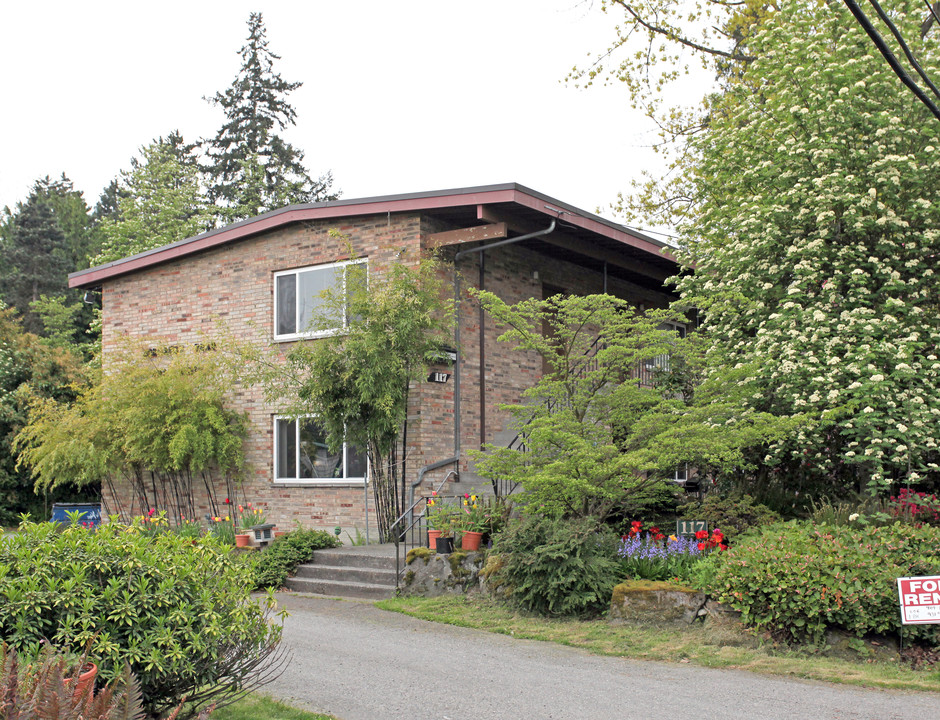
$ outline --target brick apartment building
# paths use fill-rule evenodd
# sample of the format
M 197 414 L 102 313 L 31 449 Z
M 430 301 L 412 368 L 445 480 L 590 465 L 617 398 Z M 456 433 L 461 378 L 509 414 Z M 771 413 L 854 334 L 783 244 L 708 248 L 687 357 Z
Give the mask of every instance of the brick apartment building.
M 483 287 L 510 303 L 560 292 L 582 294 L 608 292 L 642 308 L 665 307 L 675 296 L 663 282 L 677 271 L 675 260 L 656 240 L 522 186 L 507 184 L 291 206 L 163 247 L 70 275 L 69 287 L 101 291 L 103 314 L 103 361 L 106 369 L 124 335 L 159 346 L 203 343 L 217 331 L 217 318 L 223 318 L 226 332 L 287 343 L 304 339 L 304 299 L 317 295 L 325 282 L 361 262 L 374 274 L 404 258 L 417 258 L 422 250 L 438 249 L 450 278 L 460 272 L 459 360 L 433 368 L 439 374 L 412 389 L 408 429 L 407 480 L 416 492 L 427 491 L 444 479 L 460 488 L 483 488 L 489 481 L 475 477 L 465 451 L 486 442 L 507 443 L 515 434 L 499 404 L 514 401 L 541 376 L 541 359 L 497 343 L 498 330 L 466 293 L 467 287 Z M 267 509 L 268 521 L 285 526 L 299 520 L 306 527 L 364 530 L 369 494 L 364 488 L 365 461 L 352 449 L 331 458 L 313 451 L 318 430 L 314 421 L 285 419 L 266 405 L 258 387 L 232 389 L 231 404 L 248 415 L 250 426 L 243 496 Z M 115 509 L 115 497 L 103 497 L 104 509 Z M 338 229 L 350 244 L 329 234 Z

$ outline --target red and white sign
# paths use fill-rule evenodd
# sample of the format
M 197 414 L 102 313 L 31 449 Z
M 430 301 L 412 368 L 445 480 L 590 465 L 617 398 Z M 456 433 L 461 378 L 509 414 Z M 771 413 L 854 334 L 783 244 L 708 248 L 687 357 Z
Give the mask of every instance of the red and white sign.
M 940 623 L 940 576 L 897 578 L 902 624 L 917 624 Z

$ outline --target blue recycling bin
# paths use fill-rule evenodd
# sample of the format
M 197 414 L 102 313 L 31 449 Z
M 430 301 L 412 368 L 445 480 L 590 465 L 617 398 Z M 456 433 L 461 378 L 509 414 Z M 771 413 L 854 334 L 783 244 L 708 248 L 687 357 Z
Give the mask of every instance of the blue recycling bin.
M 67 512 L 74 512 L 79 511 L 83 513 L 81 517 L 80 524 L 90 528 L 97 528 L 101 522 L 101 503 L 54 503 L 52 507 L 52 514 L 51 521 L 66 524 L 70 522 Z

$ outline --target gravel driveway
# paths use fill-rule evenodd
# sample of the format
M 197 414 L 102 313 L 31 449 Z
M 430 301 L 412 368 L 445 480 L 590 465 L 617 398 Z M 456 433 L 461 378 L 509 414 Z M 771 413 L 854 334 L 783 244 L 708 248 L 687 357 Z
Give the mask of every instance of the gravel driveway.
M 603 657 L 551 643 L 515 639 L 503 635 L 433 623 L 378 609 L 366 602 L 279 593 L 278 600 L 291 614 L 286 620 L 284 636 L 294 655 L 286 672 L 264 691 L 293 705 L 334 715 L 342 720 L 376 720 L 408 718 L 423 720 L 505 720 L 513 718 L 571 720 L 648 720 L 652 717 L 742 719 L 924 720 L 940 717 L 940 694 L 879 691 L 763 676 L 744 672 Z

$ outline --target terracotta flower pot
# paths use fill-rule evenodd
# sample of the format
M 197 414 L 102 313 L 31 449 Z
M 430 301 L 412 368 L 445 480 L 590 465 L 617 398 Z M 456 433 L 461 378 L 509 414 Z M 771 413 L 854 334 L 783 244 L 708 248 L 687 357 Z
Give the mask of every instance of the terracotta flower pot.
M 462 550 L 475 551 L 479 550 L 482 541 L 483 533 L 474 531 L 465 531 L 462 537 L 461 546 Z
M 251 535 L 246 533 L 244 534 L 235 534 L 235 543 L 236 547 L 250 547 Z
M 74 695 L 80 697 L 86 694 L 90 689 L 93 694 L 94 690 L 94 681 L 98 671 L 97 665 L 87 661 L 82 667 L 82 671 L 78 677 L 75 688 Z M 66 678 L 65 683 L 67 687 L 71 682 L 71 678 Z
M 433 550 L 436 548 L 436 540 L 440 537 L 441 533 L 440 530 L 430 529 L 427 531 L 428 537 L 428 547 Z

